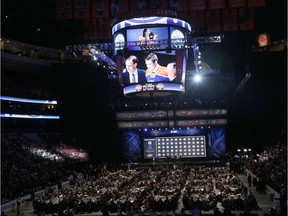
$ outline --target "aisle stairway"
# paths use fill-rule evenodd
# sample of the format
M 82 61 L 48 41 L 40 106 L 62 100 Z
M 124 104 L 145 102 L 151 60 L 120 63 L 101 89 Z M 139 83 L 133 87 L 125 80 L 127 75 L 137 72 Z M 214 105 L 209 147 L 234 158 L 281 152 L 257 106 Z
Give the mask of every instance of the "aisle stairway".
M 258 213 L 258 215 L 262 215 L 260 214 L 262 211 L 264 215 L 265 211 L 267 214 L 271 208 L 275 207 L 278 214 L 280 212 L 280 208 L 279 207 L 274 200 L 271 200 L 271 198 L 270 194 L 264 193 L 266 194 L 261 194 L 256 191 L 256 187 L 252 184 L 250 188 L 248 182 L 248 178 L 246 175 L 242 174 L 238 174 L 238 175 L 241 180 L 245 185 L 248 189 L 248 191 L 250 190 L 256 198 L 256 199 L 261 210 Z

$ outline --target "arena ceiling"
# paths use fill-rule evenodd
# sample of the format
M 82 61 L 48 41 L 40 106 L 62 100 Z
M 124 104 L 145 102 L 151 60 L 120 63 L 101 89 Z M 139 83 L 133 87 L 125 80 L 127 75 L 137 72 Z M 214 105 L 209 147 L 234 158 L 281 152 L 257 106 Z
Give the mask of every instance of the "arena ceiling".
M 245 91 L 240 91 L 237 98 L 233 97 L 229 97 L 229 111 L 233 118 L 229 119 L 230 133 L 234 133 L 239 142 L 256 142 L 261 136 L 263 141 L 268 139 L 264 136 L 272 134 L 272 128 L 280 129 L 286 126 L 287 114 L 287 55 L 280 54 L 270 55 L 266 51 L 275 50 L 274 46 L 270 49 L 260 49 L 261 53 L 257 53 L 257 56 L 252 56 L 256 63 L 247 61 L 243 57 L 237 50 L 236 45 L 242 49 L 241 53 L 245 52 L 245 47 L 241 46 L 237 41 L 241 42 L 245 38 L 235 32 L 232 37 L 220 48 L 232 50 L 235 56 L 231 56 L 237 64 L 241 63 L 241 67 L 237 67 L 238 84 L 249 71 L 253 74 L 245 87 Z M 13 0 L 1 0 L 1 37 L 32 44 L 54 48 L 64 49 L 66 44 L 82 44 L 83 22 L 80 20 L 56 20 L 56 0 L 29 0 L 25 1 Z M 255 12 L 255 28 L 249 36 L 249 40 L 253 43 L 256 36 L 261 33 L 269 33 L 271 41 L 280 41 L 287 38 L 287 1 L 283 0 L 278 1 L 272 0 L 266 0 L 266 7 L 258 8 Z M 94 92 L 100 92 L 94 78 L 99 80 L 99 75 L 85 71 L 81 73 L 71 66 L 69 73 L 63 73 L 57 70 L 57 80 L 66 82 L 69 75 L 69 82 L 63 89 L 63 94 L 67 94 L 68 99 L 73 94 L 72 102 L 70 102 L 74 107 L 73 113 L 78 110 L 82 110 L 81 102 L 77 101 L 78 97 L 89 101 L 88 108 L 93 111 L 99 106 L 98 101 L 93 99 L 100 97 Z M 235 86 L 230 88 L 231 81 L 229 72 L 221 74 L 221 91 L 227 93 L 227 86 L 228 88 L 229 96 L 234 96 L 235 92 Z M 210 89 L 202 87 L 201 91 L 198 90 L 200 96 L 204 98 L 209 94 L 214 97 L 215 91 L 211 90 L 211 84 Z M 218 49 L 218 43 L 211 46 L 203 46 L 203 52 L 212 53 L 209 51 L 213 49 Z M 195 89 L 191 88 L 187 95 L 191 92 L 192 97 Z M 223 64 L 222 72 L 226 70 L 227 64 Z M 92 126 L 90 129 L 92 135 L 94 131 Z M 219 91 L 219 84 L 214 87 Z M 117 101 L 116 93 L 112 95 Z M 286 49 L 283 45 L 280 50 Z M 106 93 L 110 94 L 109 88 Z M 81 77 L 81 84 L 78 83 Z M 66 91 L 68 86 L 70 91 Z M 248 136 L 250 140 L 246 140 Z
M 9 0 L 3 0 L 1 3 L 1 33 L 2 37 L 49 47 L 63 48 L 68 44 L 81 44 L 83 41 L 83 21 L 74 19 L 68 20 L 60 20 L 56 18 L 56 1 L 52 0 L 31 0 L 27 1 Z M 287 1 L 266 0 L 266 7 L 260 7 L 255 9 L 255 28 L 252 34 L 257 35 L 257 34 L 267 32 L 270 36 L 271 40 L 275 41 L 287 38 Z

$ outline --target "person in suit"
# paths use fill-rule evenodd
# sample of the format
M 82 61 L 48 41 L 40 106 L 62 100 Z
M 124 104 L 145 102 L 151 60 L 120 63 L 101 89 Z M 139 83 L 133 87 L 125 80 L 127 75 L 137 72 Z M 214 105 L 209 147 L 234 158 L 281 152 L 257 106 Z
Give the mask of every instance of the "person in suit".
M 145 63 L 147 68 L 146 73 L 146 78 L 147 82 L 165 82 L 169 81 L 168 75 L 165 66 L 161 66 L 158 62 L 158 58 L 156 54 L 154 53 L 150 53 L 143 59 L 145 59 Z
M 145 83 L 146 81 L 145 70 L 137 68 L 138 60 L 138 59 L 136 56 L 132 55 L 126 59 L 125 64 L 126 68 L 123 73 L 123 82 L 124 86 L 133 84 L 134 83 Z
M 170 62 L 172 63 L 168 63 L 166 68 L 168 69 L 166 69 L 168 76 L 168 77 L 170 81 L 174 81 L 174 82 L 178 80 L 176 80 L 177 78 L 176 63 L 177 62 Z

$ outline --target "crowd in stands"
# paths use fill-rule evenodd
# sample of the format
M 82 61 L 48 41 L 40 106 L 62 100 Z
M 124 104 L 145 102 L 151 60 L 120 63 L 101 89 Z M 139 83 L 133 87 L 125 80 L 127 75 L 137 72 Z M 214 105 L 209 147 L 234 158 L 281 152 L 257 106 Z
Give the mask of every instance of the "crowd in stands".
M 230 212 L 235 210 L 240 211 L 244 211 L 248 212 L 252 210 L 256 210 L 259 208 L 256 200 L 254 196 L 243 183 L 233 171 L 226 167 L 207 167 L 205 168 L 197 169 L 193 168 L 189 173 L 188 178 L 188 183 L 185 188 L 183 199 L 183 203 L 186 209 L 191 209 L 198 208 L 202 210 L 208 211 L 217 208 L 219 202 L 226 212 Z
M 230 212 L 234 210 L 245 211 L 257 210 L 259 207 L 254 196 L 234 173 L 230 171 L 228 167 L 201 167 L 194 167 L 167 169 L 158 169 L 138 170 L 134 169 L 104 170 L 96 176 L 92 176 L 59 191 L 52 192 L 35 198 L 34 205 L 35 212 L 43 212 L 50 214 L 62 212 L 66 210 L 76 212 L 74 213 L 98 212 L 103 211 L 103 207 L 111 213 L 123 212 L 126 214 L 139 211 L 146 213 L 153 212 L 168 212 L 175 211 L 179 206 L 178 199 L 182 200 L 184 209 L 190 211 L 197 209 L 207 211 L 213 211 L 217 209 L 220 203 L 224 210 Z
M 46 143 L 49 139 L 45 136 L 48 140 L 45 140 L 36 134 L 20 133 L 18 132 L 8 133 L 2 128 L 1 139 L 1 204 L 11 200 L 18 199 L 18 197 L 27 195 L 39 190 L 44 189 L 49 186 L 56 185 L 60 182 L 66 180 L 67 176 L 75 173 L 75 168 L 70 165 L 75 164 L 76 158 L 63 152 L 63 146 L 60 145 L 60 141 L 50 138 L 50 142 Z M 59 137 L 58 133 L 55 137 Z M 77 160 L 79 163 L 83 161 Z M 49 137 L 54 137 L 50 135 Z
M 182 202 L 184 210 L 193 210 L 198 209 L 206 211 L 219 211 L 219 205 L 227 212 L 236 210 L 248 212 L 259 208 L 255 197 L 239 178 L 232 166 L 201 166 L 189 167 L 181 166 L 163 167 L 159 169 L 152 167 L 140 169 L 130 169 L 130 167 L 109 167 L 99 164 L 79 163 L 79 166 L 75 166 L 75 161 L 70 158 L 66 158 L 57 151 L 59 144 L 55 139 L 28 134 L 13 133 L 3 130 L 1 136 L 2 148 L 1 175 L 1 192 L 2 204 L 6 202 L 31 193 L 36 212 L 59 213 L 70 210 L 76 213 L 104 211 L 115 212 L 127 212 L 175 211 L 179 206 L 179 198 Z M 241 166 L 251 171 L 258 178 L 251 182 L 259 188 L 260 182 L 271 186 L 281 195 L 280 203 L 284 212 L 287 207 L 287 147 L 285 141 L 274 146 L 266 147 L 258 159 L 252 158 L 240 159 Z M 34 192 L 41 189 L 48 189 L 53 185 L 59 185 L 58 190 L 49 190 L 43 195 L 33 196 Z M 69 186 L 62 188 L 60 183 L 69 180 Z M 264 189 L 259 189 L 258 193 L 265 193 Z
M 282 212 L 287 213 L 287 135 L 286 130 L 282 130 L 284 131 L 280 131 L 276 139 L 277 139 L 276 144 L 267 146 L 264 146 L 262 151 L 255 155 L 251 155 L 247 157 L 239 157 L 235 158 L 231 157 L 231 167 L 239 171 L 249 170 L 255 176 L 252 180 L 252 185 L 256 187 L 257 193 L 262 194 L 266 194 L 266 186 L 270 187 L 277 192 L 280 196 L 280 207 Z
M 280 193 L 287 185 L 287 143 L 283 142 L 278 144 L 274 146 L 269 146 L 265 147 L 264 151 L 260 153 L 258 161 L 254 158 L 249 158 L 243 161 L 245 167 L 257 176 L 259 180 L 264 182 Z

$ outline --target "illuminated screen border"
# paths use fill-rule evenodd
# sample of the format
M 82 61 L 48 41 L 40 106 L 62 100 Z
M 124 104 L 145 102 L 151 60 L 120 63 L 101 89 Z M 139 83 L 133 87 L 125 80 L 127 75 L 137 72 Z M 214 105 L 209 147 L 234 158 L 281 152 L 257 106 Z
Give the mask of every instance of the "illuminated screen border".
M 185 92 L 185 88 L 183 84 L 175 83 L 146 83 L 144 84 L 139 84 L 127 86 L 123 88 L 123 94 L 127 96 L 129 95 L 144 96 L 144 97 L 151 96 L 166 96 L 170 95 L 174 92 L 179 92 L 183 93 Z
M 1 119 L 2 117 L 5 118 L 18 118 L 35 119 L 60 119 L 60 116 L 50 115 L 35 115 L 21 114 L 17 114 L 5 113 L 1 113 Z
M 13 101 L 28 103 L 33 103 L 48 104 L 57 104 L 57 101 L 55 100 L 40 100 L 34 99 L 20 98 L 14 97 L 4 96 L 0 96 L 0 100 Z
M 180 19 L 169 17 L 162 17 L 156 16 L 158 17 L 144 17 L 128 19 L 120 22 L 116 24 L 112 27 L 112 35 L 113 35 L 118 31 L 122 29 L 129 28 L 134 27 L 132 26 L 151 25 L 168 25 L 177 26 L 186 29 L 191 32 L 191 25 L 185 21 Z

